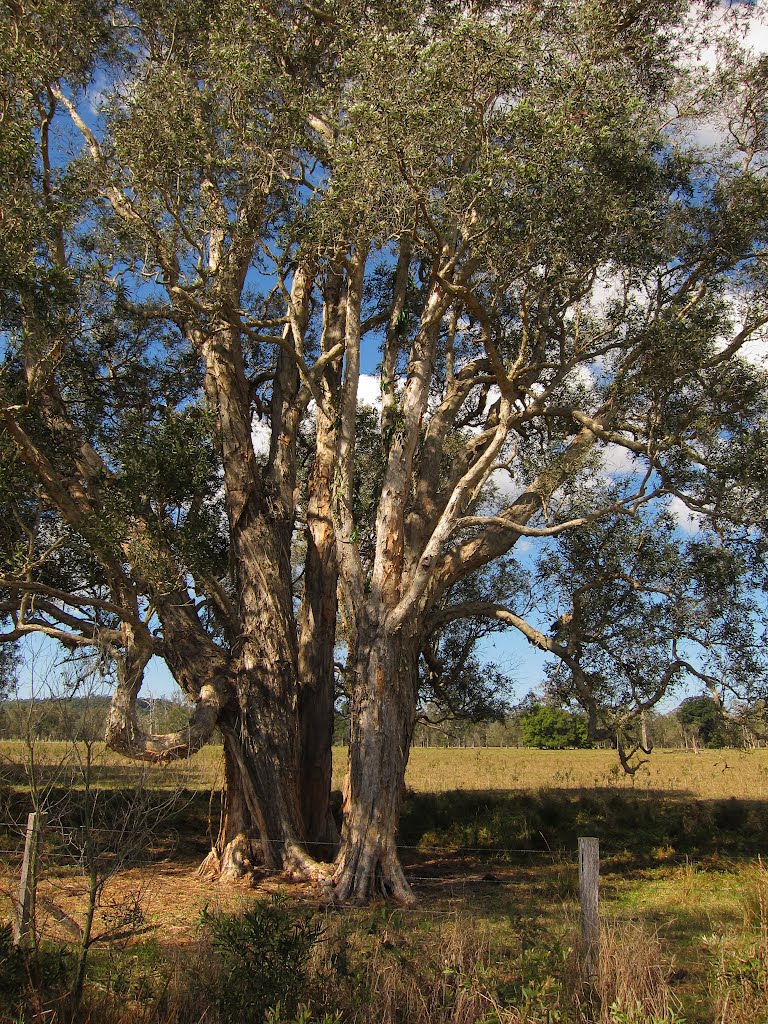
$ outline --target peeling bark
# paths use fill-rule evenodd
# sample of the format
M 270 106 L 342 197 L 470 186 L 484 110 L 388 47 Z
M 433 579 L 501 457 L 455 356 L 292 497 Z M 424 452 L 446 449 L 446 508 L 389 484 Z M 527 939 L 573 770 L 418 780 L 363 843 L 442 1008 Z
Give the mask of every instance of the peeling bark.
M 349 770 L 345 796 L 345 810 L 341 850 L 334 875 L 335 897 L 338 902 L 362 904 L 376 898 L 384 898 L 406 906 L 415 904 L 415 897 L 402 869 L 397 851 L 396 834 L 416 709 L 416 656 L 412 639 L 371 627 L 367 640 L 359 645 L 354 668 Z
M 201 877 L 214 877 L 226 881 L 237 880 L 251 873 L 260 857 L 260 846 L 257 832 L 246 800 L 241 773 L 236 759 L 231 749 L 231 741 L 225 733 L 224 752 L 225 782 L 222 794 L 222 811 L 218 835 L 210 852 L 197 871 Z
M 145 668 L 152 654 L 152 649 L 136 643 L 132 629 L 124 625 L 123 630 L 124 648 L 114 654 L 117 668 L 117 683 L 111 702 L 107 722 L 105 739 L 110 748 L 135 760 L 158 762 L 188 757 L 202 747 L 212 734 L 221 712 L 229 698 L 227 680 L 209 668 L 209 676 L 205 679 L 205 665 L 201 665 L 194 693 L 196 703 L 186 728 L 166 734 L 144 733 L 137 723 L 136 702 L 143 680 Z
M 333 860 L 338 849 L 339 835 L 330 807 L 335 687 L 334 657 L 338 606 L 336 543 L 332 515 L 332 485 L 335 462 L 336 434 L 330 412 L 333 397 L 340 383 L 341 369 L 337 363 L 326 366 L 321 384 L 327 410 L 318 409 L 316 423 L 316 448 L 307 501 L 306 554 L 303 598 L 299 616 L 299 669 L 300 791 L 303 821 L 309 850 L 320 860 Z M 323 354 L 331 351 L 343 341 L 345 326 L 345 304 L 342 294 L 343 277 L 331 272 L 324 290 Z

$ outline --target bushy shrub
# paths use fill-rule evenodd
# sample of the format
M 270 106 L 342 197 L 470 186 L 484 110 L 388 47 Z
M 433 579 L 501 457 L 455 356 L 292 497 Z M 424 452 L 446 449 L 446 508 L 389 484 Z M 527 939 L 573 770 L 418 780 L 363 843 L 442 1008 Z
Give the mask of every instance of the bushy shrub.
M 548 749 L 586 748 L 590 746 L 584 716 L 559 708 L 536 704 L 518 716 L 523 740 L 526 746 Z
M 17 1006 L 21 1001 L 24 991 L 26 979 L 25 961 L 23 951 L 12 943 L 12 929 L 10 924 L 1 924 L 0 929 L 0 1005 L 9 1008 Z
M 310 953 L 321 931 L 321 926 L 310 913 L 290 908 L 283 898 L 258 899 L 250 908 L 240 914 L 203 912 L 202 925 L 215 958 L 214 995 L 222 1017 L 234 1024 L 261 1024 L 269 1010 L 279 1005 L 281 1014 L 289 1018 L 296 1013 L 300 1003 L 306 998 L 307 972 Z
M 70 952 L 63 946 L 48 943 L 40 944 L 29 950 L 14 945 L 12 937 L 12 925 L 0 923 L 0 1024 L 18 1020 L 25 1021 L 25 1008 L 30 1002 L 47 1014 L 53 1004 L 66 1002 L 71 983 L 73 960 Z

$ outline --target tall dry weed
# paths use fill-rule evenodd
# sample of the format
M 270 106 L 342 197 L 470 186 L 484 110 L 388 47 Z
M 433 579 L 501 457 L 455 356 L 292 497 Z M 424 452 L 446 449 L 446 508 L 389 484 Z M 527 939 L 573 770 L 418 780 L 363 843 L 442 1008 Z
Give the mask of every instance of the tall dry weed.
M 603 924 L 596 976 L 593 982 L 591 1003 L 594 1007 L 584 1019 L 584 1024 L 593 1021 L 597 1024 L 649 1024 L 673 1024 L 677 1021 L 679 1004 L 670 987 L 670 979 L 674 969 L 666 957 L 657 933 L 633 923 L 614 921 Z
M 717 1024 L 768 1024 L 768 872 L 759 858 L 754 877 L 746 891 L 744 901 L 745 927 L 757 930 L 757 938 L 748 939 L 728 937 L 712 937 L 708 942 L 714 953 L 709 985 L 710 994 L 715 1008 Z
M 325 1006 L 338 1010 L 345 1024 L 429 1024 L 551 1024 L 569 1019 L 560 1014 L 562 979 L 549 976 L 545 965 L 534 979 L 522 980 L 520 949 L 500 947 L 497 939 L 470 918 L 458 915 L 454 921 L 430 927 L 384 926 L 360 945 L 361 933 L 348 934 L 349 945 L 343 957 L 346 983 L 337 976 L 328 976 L 329 987 Z M 338 953 L 331 942 L 327 950 L 338 967 Z

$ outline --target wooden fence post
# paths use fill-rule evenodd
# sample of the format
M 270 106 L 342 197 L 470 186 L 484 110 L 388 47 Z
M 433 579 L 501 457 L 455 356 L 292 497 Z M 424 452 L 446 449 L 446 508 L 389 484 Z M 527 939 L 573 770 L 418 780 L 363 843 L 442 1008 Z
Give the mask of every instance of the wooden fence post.
M 18 898 L 18 909 L 13 938 L 16 945 L 27 945 L 34 921 L 35 894 L 37 882 L 41 836 L 45 824 L 46 814 L 39 812 L 29 813 L 28 819 Z
M 581 912 L 582 952 L 583 973 L 587 977 L 594 977 L 597 972 L 600 936 L 599 904 L 598 899 L 599 877 L 599 839 L 591 837 L 580 837 L 578 841 L 579 863 L 579 885 Z

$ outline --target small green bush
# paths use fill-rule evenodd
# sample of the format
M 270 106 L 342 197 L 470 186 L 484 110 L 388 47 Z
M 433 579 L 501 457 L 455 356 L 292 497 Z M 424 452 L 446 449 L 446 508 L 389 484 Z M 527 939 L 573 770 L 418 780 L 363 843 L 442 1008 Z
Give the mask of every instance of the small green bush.
M 223 1018 L 235 1024 L 261 1024 L 268 1012 L 279 1005 L 281 1015 L 289 1019 L 295 1015 L 302 1001 L 306 1001 L 307 973 L 310 953 L 322 929 L 310 913 L 290 908 L 282 897 L 277 896 L 257 901 L 241 914 L 203 912 L 202 925 L 214 955 L 214 996 Z
M 46 1007 L 66 998 L 71 985 L 73 962 L 72 954 L 63 946 L 51 943 L 42 943 L 33 949 L 26 950 L 13 944 L 11 924 L 0 924 L 0 1024 L 17 1019 L 24 1021 L 25 1007 L 30 999 L 38 1006 Z
M 12 929 L 10 924 L 1 924 L 0 929 L 0 1004 L 5 1007 L 15 1007 L 21 1002 L 24 992 L 27 977 L 24 954 L 22 950 L 14 945 L 12 939 Z
M 587 733 L 586 721 L 583 715 L 547 705 L 535 704 L 520 714 L 518 720 L 521 730 L 523 741 L 526 746 L 549 749 L 585 748 L 591 746 Z
M 300 1004 L 294 1016 L 289 1019 L 283 1014 L 282 1007 L 278 1005 L 267 1012 L 265 1019 L 264 1024 L 340 1024 L 341 1018 L 337 1015 L 324 1014 L 321 1019 L 315 1016 L 309 1007 L 304 1004 Z

